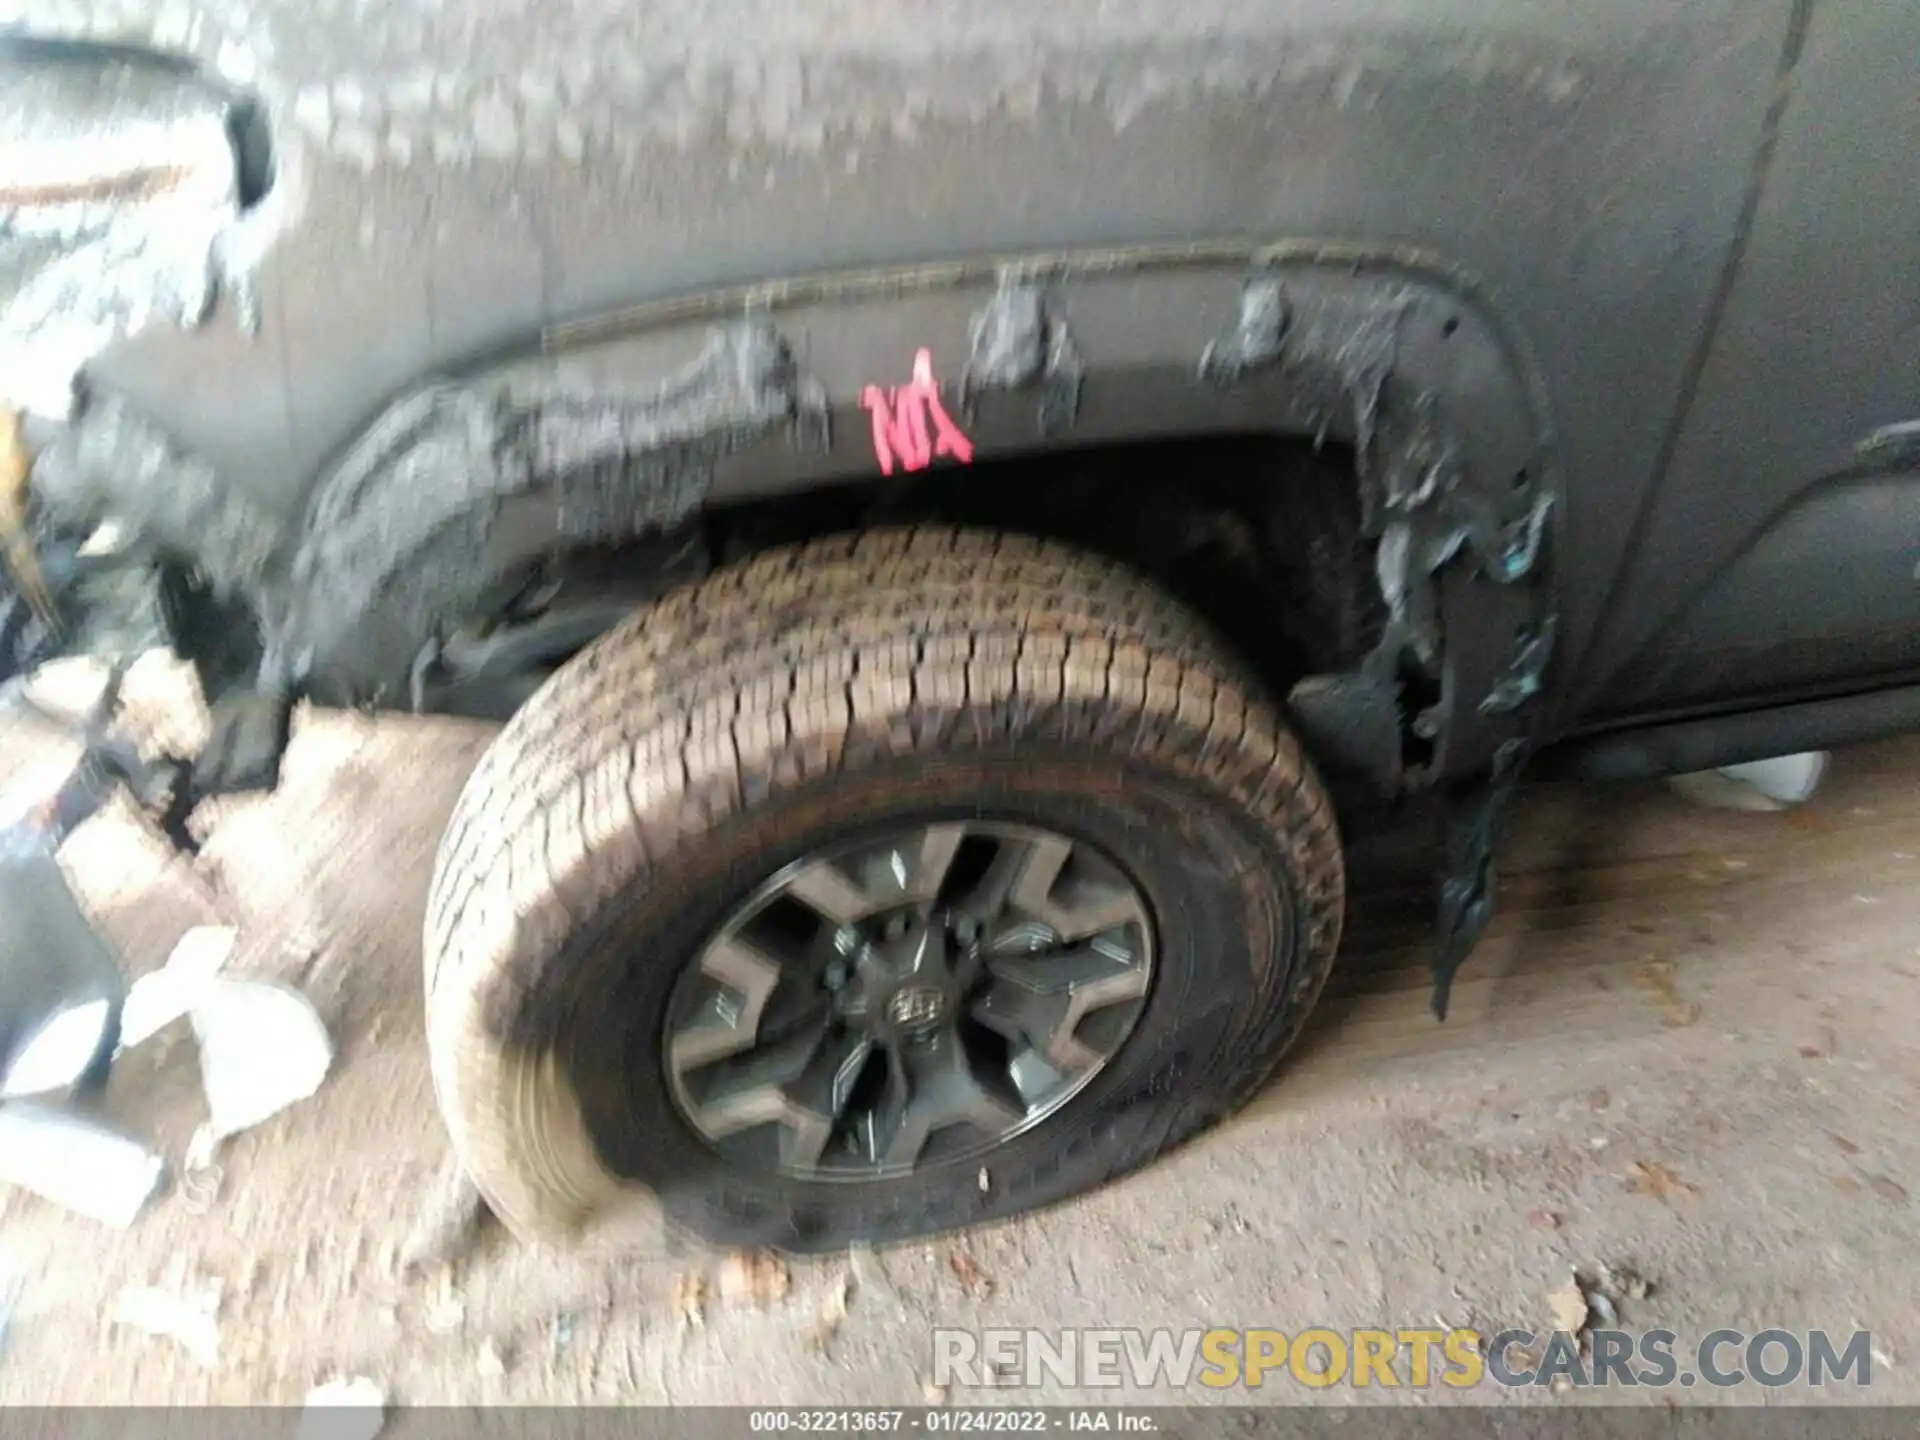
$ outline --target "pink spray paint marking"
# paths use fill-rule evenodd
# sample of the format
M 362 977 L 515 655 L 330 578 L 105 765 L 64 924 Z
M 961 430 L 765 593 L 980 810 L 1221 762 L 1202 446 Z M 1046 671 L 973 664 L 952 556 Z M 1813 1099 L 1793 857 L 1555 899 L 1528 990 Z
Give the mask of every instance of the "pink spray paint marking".
M 896 463 L 908 473 L 927 468 L 936 456 L 945 456 L 963 464 L 971 463 L 974 447 L 945 410 L 933 375 L 930 351 L 922 347 L 916 354 L 911 382 L 890 389 L 870 384 L 863 390 L 861 404 L 870 412 L 874 450 L 883 475 L 893 475 Z

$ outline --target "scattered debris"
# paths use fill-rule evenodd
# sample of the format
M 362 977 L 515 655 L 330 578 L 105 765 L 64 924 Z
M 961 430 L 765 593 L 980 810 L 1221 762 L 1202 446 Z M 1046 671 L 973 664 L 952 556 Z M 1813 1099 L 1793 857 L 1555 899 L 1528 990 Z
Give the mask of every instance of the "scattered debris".
M 1700 1004 L 1683 998 L 1677 990 L 1674 967 L 1672 962 L 1648 959 L 1636 966 L 1629 974 L 1629 982 L 1636 987 L 1651 992 L 1664 1002 L 1662 1024 L 1668 1028 L 1684 1028 L 1697 1022 L 1701 1014 Z
M 851 1272 L 842 1272 L 828 1288 L 818 1316 L 802 1333 L 802 1338 L 810 1348 L 823 1351 L 838 1333 L 841 1323 L 846 1316 L 853 1288 Z
M 1623 1188 L 1630 1193 L 1642 1194 L 1665 1201 L 1673 1197 L 1690 1198 L 1696 1194 L 1695 1188 L 1683 1181 L 1669 1168 L 1659 1162 L 1635 1161 L 1623 1181 Z
M 1866 1183 L 1873 1193 L 1883 1199 L 1896 1204 L 1905 1205 L 1909 1203 L 1909 1194 L 1906 1189 L 1885 1175 L 1876 1175 L 1869 1178 Z
M 1830 1137 L 1836 1149 L 1847 1155 L 1857 1155 L 1861 1153 L 1861 1147 L 1846 1137 L 1836 1133 Z
M 400 1253 L 401 1268 L 410 1273 L 453 1262 L 471 1249 L 487 1211 L 481 1193 L 457 1155 L 449 1154 L 436 1176 Z
M 1652 1291 L 1652 1283 L 1631 1266 L 1616 1266 L 1602 1265 L 1596 1284 L 1617 1295 L 1623 1295 L 1630 1299 L 1637 1300 L 1645 1299 Z
M 495 1340 L 490 1337 L 482 1342 L 476 1354 L 475 1367 L 477 1375 L 488 1378 L 496 1378 L 504 1376 L 507 1370 L 507 1360 L 505 1354 Z
M 983 1300 L 991 1296 L 995 1288 L 995 1282 L 980 1267 L 969 1250 L 964 1247 L 955 1247 L 950 1253 L 948 1259 L 949 1266 L 964 1293 L 972 1299 Z
M 784 1259 L 773 1251 L 748 1250 L 731 1253 L 721 1264 L 718 1277 L 718 1290 L 721 1298 L 729 1303 L 748 1302 L 758 1308 L 764 1308 L 785 1298 L 791 1286 L 790 1272 Z
M 0 823 L 0 996 L 0 1098 L 65 1097 L 101 1071 L 110 1040 L 111 1019 L 125 992 L 117 952 L 95 928 L 55 854 L 63 835 L 97 809 L 106 782 L 95 783 L 107 765 L 87 751 L 69 778 L 46 802 Z
M 207 1214 L 217 1202 L 224 1180 L 224 1169 L 216 1159 L 220 1142 L 210 1125 L 203 1124 L 196 1129 L 183 1156 L 178 1186 L 183 1202 L 194 1213 Z
M 988 1168 L 983 1166 L 978 1170 L 977 1181 L 977 1188 L 982 1195 L 991 1193 L 991 1178 Z
M 305 996 L 289 988 L 267 982 L 215 980 L 207 984 L 190 1015 L 199 1044 L 201 1075 L 215 1137 L 224 1139 L 254 1127 L 317 1091 L 332 1064 L 333 1046 L 319 1014 Z
M 315 1093 L 332 1065 L 332 1044 L 312 1002 L 299 992 L 270 982 L 224 978 L 223 972 L 236 945 L 236 932 L 229 926 L 196 926 L 184 934 L 160 969 L 138 978 L 130 988 L 122 1016 L 121 1050 L 143 1044 L 183 1017 L 190 1018 L 199 1046 L 201 1075 L 210 1113 L 205 1169 L 212 1166 L 214 1144 L 253 1127 Z M 201 1206 L 211 1203 L 203 1174 L 192 1189 Z
M 319 1385 L 309 1391 L 295 1440 L 372 1440 L 384 1427 L 387 1400 L 383 1389 L 373 1380 L 363 1377 L 337 1379 Z
M 173 1340 L 206 1369 L 217 1369 L 220 1343 L 218 1324 L 220 1290 L 217 1284 L 203 1283 L 177 1290 L 154 1287 L 127 1287 L 117 1295 L 109 1316 L 114 1322 L 130 1325 L 152 1336 Z
M 166 1168 L 163 1158 L 130 1137 L 78 1115 L 23 1102 L 0 1105 L 0 1180 L 20 1187 L 68 1209 L 117 1228 L 126 1228 L 146 1207 L 162 1186 Z
M 1557 1230 L 1561 1223 L 1559 1217 L 1552 1212 L 1544 1209 L 1537 1209 L 1527 1212 L 1526 1221 L 1533 1229 L 1550 1232 Z
M 708 1288 L 704 1277 L 696 1272 L 685 1272 L 675 1278 L 670 1298 L 670 1309 L 677 1323 L 684 1328 L 700 1327 L 705 1325 L 705 1308 L 708 1295 Z
M 1553 1329 L 1577 1336 L 1587 1327 L 1590 1312 L 1587 1299 L 1577 1276 L 1571 1276 L 1563 1286 L 1548 1292 L 1546 1297 L 1551 1311 Z
M 1605 1111 L 1609 1107 L 1611 1100 L 1609 1091 L 1603 1088 L 1592 1091 L 1588 1098 L 1589 1108 L 1596 1112 Z
M 574 1334 L 574 1316 L 569 1312 L 560 1312 L 554 1316 L 549 1329 L 549 1354 L 556 1360 L 566 1353 L 572 1346 Z
M 1647 958 L 1636 964 L 1629 974 L 1629 981 L 1635 987 L 1653 992 L 1664 999 L 1673 1000 L 1678 998 L 1674 976 L 1674 967 L 1671 962 Z
M 1522 1373 L 1535 1371 L 1544 1357 L 1540 1349 L 1523 1345 L 1516 1340 L 1508 1343 L 1504 1348 L 1503 1354 L 1510 1369 Z
M 1830 1060 L 1837 1051 L 1836 1036 L 1831 1028 L 1823 1028 L 1816 1041 L 1802 1044 L 1797 1047 L 1798 1054 L 1803 1058 L 1809 1060 Z
M 20 1302 L 25 1288 L 26 1280 L 25 1273 L 4 1257 L 0 1257 L 0 1359 L 3 1359 L 13 1314 Z
M 166 962 L 159 968 L 135 979 L 128 990 L 122 1016 L 120 1047 L 123 1051 L 144 1043 L 171 1024 L 192 1012 L 209 984 L 216 979 L 232 955 L 238 937 L 231 926 L 197 926 L 188 930 L 175 945 Z
M 453 1284 L 450 1271 L 443 1271 L 438 1291 L 428 1306 L 423 1321 L 424 1326 L 429 1333 L 443 1335 L 457 1331 L 465 1324 L 466 1308 L 463 1297 Z
M 949 1386 L 936 1383 L 930 1378 L 923 1378 L 921 1384 L 922 1401 L 931 1406 L 941 1406 L 947 1403 L 951 1394 Z
M 1547 1294 L 1554 1328 L 1582 1340 L 1588 1328 L 1615 1329 L 1621 1324 L 1621 1297 L 1642 1300 L 1650 1293 L 1651 1284 L 1632 1267 L 1601 1265 L 1595 1273 L 1572 1272 L 1566 1284 Z
M 1807 752 L 1669 777 L 1668 785 L 1686 800 L 1712 808 L 1754 812 L 1773 812 L 1801 804 L 1812 797 L 1825 773 L 1828 756 L 1823 752 Z

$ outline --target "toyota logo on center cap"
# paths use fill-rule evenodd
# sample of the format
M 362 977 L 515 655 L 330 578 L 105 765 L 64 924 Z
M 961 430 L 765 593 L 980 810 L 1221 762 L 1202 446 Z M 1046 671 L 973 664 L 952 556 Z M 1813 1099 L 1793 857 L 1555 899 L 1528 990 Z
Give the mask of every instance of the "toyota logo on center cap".
M 918 1032 L 932 1028 L 943 1019 L 946 1003 L 944 993 L 938 988 L 927 986 L 907 986 L 896 991 L 887 1004 L 887 1016 L 893 1026 L 903 1031 Z

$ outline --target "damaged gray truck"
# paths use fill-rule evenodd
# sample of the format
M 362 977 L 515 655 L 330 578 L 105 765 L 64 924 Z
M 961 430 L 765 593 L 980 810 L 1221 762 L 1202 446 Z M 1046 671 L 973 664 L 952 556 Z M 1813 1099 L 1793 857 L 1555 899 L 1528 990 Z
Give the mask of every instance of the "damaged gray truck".
M 523 1235 L 567 1234 L 649 1197 L 707 1238 L 814 1250 L 1002 1217 L 1120 1176 L 1233 1109 L 1288 1049 L 1335 959 L 1345 896 L 1339 813 L 1425 805 L 1438 818 L 1435 1006 L 1487 918 L 1502 806 L 1523 769 L 1608 778 L 1690 769 L 1894 732 L 1920 723 L 1920 72 L 1920 8 L 1816 1 L 1226 0 L 1116 12 L 1091 0 L 906 7 L 473 3 L 453 6 L 9 0 L 0 4 L 0 684 L 61 655 L 171 648 L 194 666 L 215 723 L 200 754 L 145 757 L 97 743 L 87 777 L 127 784 L 184 847 L 201 800 L 274 785 L 299 703 L 503 719 L 442 841 L 424 939 L 432 1071 L 457 1152 L 496 1212 Z M 16 993 L 0 1039 L 31 1042 Z

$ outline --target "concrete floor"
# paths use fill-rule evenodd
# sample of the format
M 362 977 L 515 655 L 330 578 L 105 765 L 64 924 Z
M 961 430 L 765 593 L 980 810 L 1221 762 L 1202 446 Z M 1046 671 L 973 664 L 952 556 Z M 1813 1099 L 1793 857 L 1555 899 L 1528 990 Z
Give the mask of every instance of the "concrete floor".
M 1633 1269 L 1651 1284 L 1644 1298 L 1617 1297 L 1628 1328 L 1668 1327 L 1688 1342 L 1717 1327 L 1873 1330 L 1875 1402 L 1920 1402 L 1920 1338 L 1908 1263 L 1920 1246 L 1920 1143 L 1913 1122 L 1920 942 L 1920 740 L 1843 753 L 1814 804 L 1782 816 L 1691 809 L 1657 786 L 1529 792 L 1507 849 L 1501 917 L 1462 977 L 1444 1027 L 1426 1015 L 1425 931 L 1404 876 L 1361 874 L 1343 967 L 1296 1057 L 1248 1111 L 1149 1171 L 1079 1202 L 971 1236 L 794 1265 L 784 1294 L 760 1304 L 714 1293 L 698 1326 L 684 1315 L 689 1274 L 717 1282 L 725 1263 L 666 1237 L 629 1255 L 535 1253 L 493 1232 L 453 1270 L 402 1277 L 396 1254 L 443 1151 L 422 1049 L 417 937 L 436 833 L 487 733 L 474 727 L 321 715 L 303 720 L 278 794 L 221 808 L 196 879 L 126 816 L 103 816 L 69 845 L 69 867 L 138 970 L 160 962 L 186 924 L 226 916 L 242 926 L 237 969 L 296 980 L 326 1012 L 340 1049 L 335 1074 L 317 1097 L 236 1142 L 122 1235 L 0 1192 L 0 1262 L 22 1285 L 0 1356 L 0 1402 L 292 1402 L 333 1374 L 372 1376 L 400 1403 L 926 1402 L 933 1326 L 1278 1327 L 1546 1326 L 1571 1267 Z M 191 1040 L 159 1040 L 123 1060 L 107 1108 L 178 1160 L 202 1113 Z M 114 1297 L 129 1284 L 216 1291 L 221 1348 L 215 1366 L 111 1317 Z M 1553 1402 L 1550 1392 L 1309 1391 L 1285 1381 L 1259 1393 L 1030 1392 L 1020 1400 Z M 18 727 L 0 737 L 0 793 L 19 794 L 58 768 L 62 750 Z M 193 724 L 164 702 L 165 678 L 149 681 L 148 728 Z M 1739 1401 L 1817 1398 L 1804 1389 L 1735 1392 Z M 1629 1398 L 1705 1401 L 1724 1394 L 1672 1391 Z

